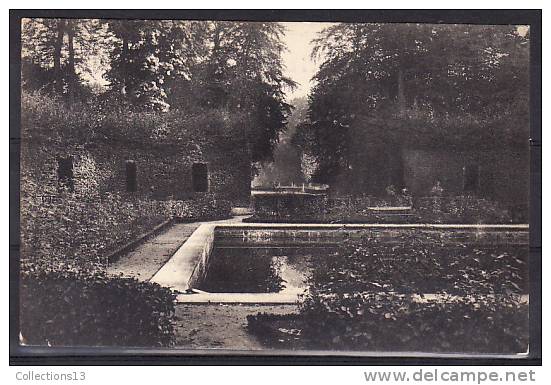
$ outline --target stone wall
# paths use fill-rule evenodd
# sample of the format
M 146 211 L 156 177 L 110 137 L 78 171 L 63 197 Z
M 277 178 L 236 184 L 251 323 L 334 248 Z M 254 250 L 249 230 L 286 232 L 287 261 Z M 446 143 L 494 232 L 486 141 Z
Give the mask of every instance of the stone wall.
M 528 149 L 521 149 L 517 151 L 505 148 L 501 148 L 490 151 L 442 150 L 421 150 L 409 149 L 403 151 L 404 173 L 404 181 L 407 188 L 416 196 L 429 196 L 433 186 L 439 181 L 445 195 L 460 195 L 471 194 L 495 200 L 506 206 L 527 205 L 529 196 L 529 156 Z M 465 191 L 466 167 L 478 169 L 478 185 L 475 191 Z
M 167 139 L 157 141 L 148 139 L 140 141 L 101 137 L 93 126 L 94 120 L 80 111 L 70 118 L 62 107 L 55 105 L 38 110 L 40 103 L 35 103 L 23 111 L 21 149 L 21 258 L 36 258 L 50 260 L 54 263 L 102 265 L 110 252 L 167 219 L 177 217 L 202 220 L 228 216 L 232 206 L 248 205 L 250 194 L 250 160 L 243 145 L 231 134 L 214 139 L 197 127 L 186 137 L 172 143 Z M 208 191 L 195 191 L 192 179 L 193 163 L 206 163 L 208 170 Z M 71 159 L 72 166 L 71 187 L 67 187 L 66 179 L 59 176 L 59 162 L 60 158 Z M 133 161 L 136 169 L 136 191 L 127 191 L 127 161 Z
M 147 147 L 129 144 L 103 142 L 84 145 L 76 144 L 58 144 L 50 142 L 30 142 L 22 141 L 22 149 L 21 168 L 25 176 L 30 177 L 42 194 L 57 194 L 59 190 L 58 165 L 58 158 L 71 156 L 73 160 L 74 190 L 77 194 L 92 194 L 119 193 L 125 196 L 159 200 L 183 200 L 199 198 L 208 194 L 194 191 L 192 180 L 192 167 L 194 163 L 206 163 L 208 168 L 209 192 L 215 199 L 231 200 L 237 203 L 248 202 L 250 191 L 250 170 L 246 158 L 228 160 L 223 153 L 211 154 L 191 151 L 182 147 L 166 145 L 151 145 Z M 137 188 L 136 192 L 127 192 L 126 179 L 126 163 L 131 159 L 136 165 Z

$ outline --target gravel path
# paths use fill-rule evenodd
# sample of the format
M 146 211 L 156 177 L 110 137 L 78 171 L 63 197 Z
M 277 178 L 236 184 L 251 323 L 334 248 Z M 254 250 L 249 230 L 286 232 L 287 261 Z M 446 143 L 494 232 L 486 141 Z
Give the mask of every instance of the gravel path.
M 112 274 L 122 274 L 126 276 L 132 276 L 144 281 L 148 280 L 156 273 L 199 226 L 202 222 L 195 222 L 193 223 L 176 223 L 167 229 L 133 250 L 108 267 L 108 272 Z
M 298 309 L 296 305 L 257 305 L 213 304 L 177 304 L 176 309 L 176 348 L 193 349 L 217 349 L 240 350 L 259 350 L 270 349 L 263 345 L 253 335 L 248 333 L 246 316 L 259 313 L 284 314 L 296 313 Z

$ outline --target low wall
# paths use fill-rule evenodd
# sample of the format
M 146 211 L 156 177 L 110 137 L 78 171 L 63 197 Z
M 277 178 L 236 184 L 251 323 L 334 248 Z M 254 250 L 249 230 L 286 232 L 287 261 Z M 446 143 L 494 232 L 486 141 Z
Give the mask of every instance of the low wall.
M 200 226 L 176 252 L 166 264 L 152 277 L 151 281 L 178 291 L 183 292 L 192 287 L 195 282 L 204 277 L 213 246 L 214 240 L 214 224 L 204 224 Z
M 205 279 L 207 272 L 214 244 L 215 235 L 214 228 L 208 228 L 205 232 L 204 238 L 204 243 L 202 249 L 200 253 L 200 257 L 198 262 L 195 266 L 193 270 L 192 274 L 188 282 L 188 287 L 193 288 L 199 282 Z
M 443 243 L 450 245 L 473 244 L 485 246 L 505 245 L 527 247 L 529 240 L 528 225 L 425 225 L 421 224 L 403 225 L 379 225 L 375 224 L 351 225 L 325 224 L 327 225 L 290 224 L 252 225 L 248 226 L 240 225 L 231 225 L 217 226 L 215 232 L 215 246 L 260 245 L 282 246 L 319 245 L 339 244 L 348 239 L 359 239 L 363 237 L 370 237 L 379 239 L 389 243 L 402 243 L 401 237 L 412 232 L 418 233 L 421 240 L 424 234 L 428 237 L 439 237 Z

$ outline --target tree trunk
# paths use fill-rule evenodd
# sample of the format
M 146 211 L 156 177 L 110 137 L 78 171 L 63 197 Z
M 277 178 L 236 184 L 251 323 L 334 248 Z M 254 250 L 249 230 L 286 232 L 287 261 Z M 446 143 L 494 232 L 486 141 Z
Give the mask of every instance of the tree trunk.
M 220 47 L 220 28 L 217 22 L 213 22 L 216 24 L 214 24 L 213 43 L 213 53 L 217 53 L 219 51 Z
M 129 48 L 128 37 L 124 32 L 122 35 L 122 48 L 121 57 L 123 65 L 124 70 L 125 68 L 125 73 L 123 77 L 123 81 L 121 93 L 127 95 L 128 91 L 128 86 L 126 70 L 127 72 L 128 70 L 127 66 L 128 62 Z
M 63 41 L 65 25 L 65 20 L 57 20 L 57 36 L 54 47 L 54 84 L 55 90 L 60 96 L 63 92 L 63 76 L 61 68 L 61 56 Z
M 77 83 L 77 77 L 75 67 L 74 39 L 75 33 L 75 25 L 73 20 L 68 20 L 67 23 L 68 45 L 68 55 L 69 53 L 68 62 L 68 66 L 67 70 L 68 76 L 68 88 L 69 106 L 73 106 Z
M 397 95 L 398 109 L 400 114 L 402 114 L 405 110 L 406 105 L 405 98 L 404 82 L 403 77 L 403 72 L 401 68 L 398 69 L 397 88 Z

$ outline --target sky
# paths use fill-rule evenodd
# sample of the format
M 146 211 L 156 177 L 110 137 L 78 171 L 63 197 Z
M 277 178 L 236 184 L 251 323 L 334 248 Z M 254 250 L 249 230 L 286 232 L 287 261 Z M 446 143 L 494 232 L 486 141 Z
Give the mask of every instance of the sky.
M 310 57 L 312 49 L 311 42 L 322 29 L 331 25 L 331 23 L 301 22 L 284 22 L 283 24 L 287 30 L 283 40 L 288 49 L 283 55 L 283 60 L 285 67 L 285 74 L 299 84 L 295 91 L 287 91 L 287 96 L 288 102 L 297 97 L 307 96 L 311 86 L 310 80 L 317 71 L 320 63 L 312 61 Z

